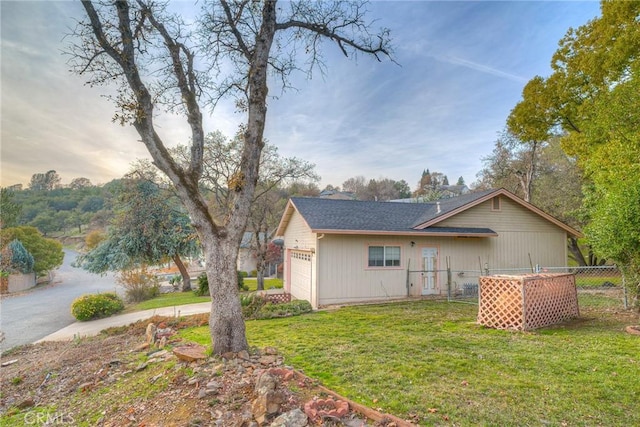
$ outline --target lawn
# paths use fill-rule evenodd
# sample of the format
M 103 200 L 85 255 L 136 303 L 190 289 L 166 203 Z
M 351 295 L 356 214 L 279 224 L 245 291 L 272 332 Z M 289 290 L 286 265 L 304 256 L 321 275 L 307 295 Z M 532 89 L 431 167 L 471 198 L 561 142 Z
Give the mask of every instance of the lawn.
M 638 410 L 640 367 L 640 337 L 626 334 L 623 326 L 639 321 L 637 317 L 615 315 L 585 318 L 558 326 L 527 333 L 492 330 L 476 325 L 477 306 L 433 301 L 420 301 L 380 305 L 349 307 L 297 317 L 246 322 L 249 344 L 256 347 L 276 346 L 285 357 L 286 363 L 321 381 L 324 385 L 358 402 L 415 421 L 422 425 L 550 426 L 617 426 L 640 425 L 640 414 Z M 196 328 L 183 332 L 186 338 L 208 343 L 208 328 Z
M 268 289 L 279 288 L 283 288 L 283 280 L 275 278 L 265 278 L 264 283 L 264 288 L 268 290 Z M 257 279 L 254 277 L 247 277 L 243 279 L 244 285 L 248 287 L 249 292 L 256 290 L 257 286 Z
M 211 301 L 210 297 L 206 296 L 198 296 L 191 292 L 172 292 L 170 293 L 162 294 L 157 297 L 129 306 L 125 310 L 125 312 L 132 312 L 167 307 Z
M 125 312 L 130 312 L 167 307 L 211 301 L 209 296 L 197 296 L 192 292 L 170 292 L 172 293 L 162 294 L 155 298 L 127 307 Z M 264 285 L 265 289 L 279 288 L 283 287 L 282 279 L 269 278 L 265 280 Z M 244 278 L 244 284 L 249 288 L 248 292 L 256 291 L 257 286 L 257 282 L 256 278 Z

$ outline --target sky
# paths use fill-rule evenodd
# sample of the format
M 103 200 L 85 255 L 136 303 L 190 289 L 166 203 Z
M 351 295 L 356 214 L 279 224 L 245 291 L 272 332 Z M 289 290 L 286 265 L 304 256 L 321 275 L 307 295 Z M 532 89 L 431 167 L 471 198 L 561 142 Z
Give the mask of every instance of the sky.
M 392 33 L 395 62 L 378 62 L 368 57 L 345 58 L 334 44 L 323 44 L 327 73 L 314 72 L 310 81 L 303 74 L 294 78 L 295 89 L 283 92 L 277 87 L 271 86 L 265 136 L 282 157 L 294 157 L 313 163 L 320 178 L 320 189 L 328 185 L 338 186 L 351 177 L 402 179 L 414 190 L 424 169 L 444 173 L 453 185 L 460 176 L 470 186 L 483 166 L 482 159 L 489 156 L 512 108 L 520 101 L 523 87 L 532 77 L 550 75 L 550 59 L 569 28 L 580 26 L 599 15 L 599 3 L 574 1 L 372 1 L 368 17 L 375 19 L 374 28 L 387 27 Z M 150 157 L 133 128 L 113 123 L 114 106 L 104 95 L 108 89 L 87 87 L 85 78 L 71 73 L 63 52 L 70 41 L 67 35 L 84 13 L 79 1 L 0 1 L 0 113 L 1 117 L 0 186 L 27 185 L 32 175 L 56 169 L 64 185 L 79 177 L 89 178 L 93 184 L 102 184 L 123 176 L 135 160 Z M 206 132 L 218 130 L 231 137 L 244 119 L 229 101 L 205 117 Z M 161 135 L 169 146 L 189 142 L 183 117 L 165 116 L 156 120 Z M 191 1 L 181 0 L 176 7 L 197 10 Z

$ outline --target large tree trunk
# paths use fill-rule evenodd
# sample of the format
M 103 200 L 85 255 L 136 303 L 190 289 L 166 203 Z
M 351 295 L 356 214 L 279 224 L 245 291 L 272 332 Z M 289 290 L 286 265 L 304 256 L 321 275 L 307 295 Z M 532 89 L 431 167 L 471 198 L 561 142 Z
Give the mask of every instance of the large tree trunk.
M 209 324 L 214 354 L 235 353 L 249 349 L 245 333 L 245 325 L 242 313 L 237 282 L 236 262 L 239 246 L 239 242 L 227 238 L 223 239 L 217 239 L 212 236 L 207 236 L 202 242 L 206 259 L 206 271 L 212 303 Z
M 586 260 L 578 244 L 577 238 L 573 237 L 569 237 L 568 248 L 575 260 L 579 266 L 586 266 L 588 265 Z
M 182 279 L 182 291 L 185 292 L 191 290 L 191 280 L 190 275 L 186 267 L 182 261 L 179 255 L 173 255 L 173 260 L 177 267 L 180 272 Z
M 257 290 L 264 290 L 264 276 L 265 264 L 263 260 L 259 260 L 257 264 Z

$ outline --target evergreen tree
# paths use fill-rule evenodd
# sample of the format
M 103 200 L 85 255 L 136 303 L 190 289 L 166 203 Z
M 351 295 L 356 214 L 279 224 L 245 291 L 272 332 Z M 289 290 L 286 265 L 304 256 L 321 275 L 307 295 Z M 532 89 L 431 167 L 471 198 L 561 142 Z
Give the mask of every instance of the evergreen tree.
M 10 263 L 13 269 L 18 271 L 22 273 L 32 273 L 34 266 L 34 260 L 33 256 L 29 253 L 19 240 L 15 239 L 9 243 L 7 248 L 11 255 Z

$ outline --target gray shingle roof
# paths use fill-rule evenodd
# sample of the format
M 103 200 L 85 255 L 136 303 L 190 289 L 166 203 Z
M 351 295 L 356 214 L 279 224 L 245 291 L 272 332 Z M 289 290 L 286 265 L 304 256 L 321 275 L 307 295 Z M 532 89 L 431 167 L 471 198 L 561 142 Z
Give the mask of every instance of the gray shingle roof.
M 303 217 L 312 230 L 316 230 L 392 232 L 427 232 L 473 234 L 495 234 L 492 230 L 485 228 L 466 228 L 430 227 L 424 230 L 416 230 L 415 227 L 454 210 L 483 197 L 496 190 L 490 190 L 427 203 L 406 203 L 342 200 L 336 200 L 316 198 L 292 198 L 291 201 Z

